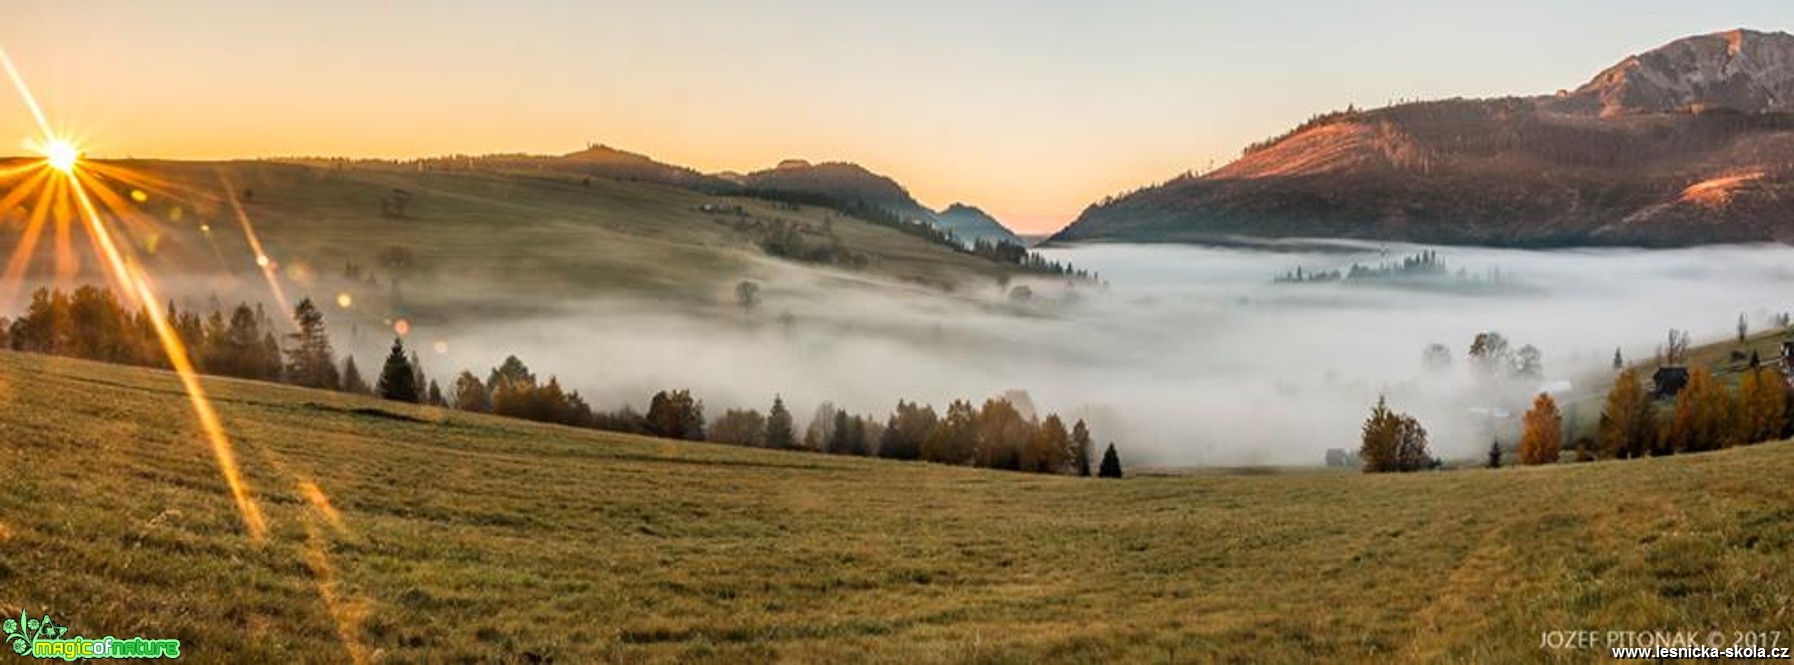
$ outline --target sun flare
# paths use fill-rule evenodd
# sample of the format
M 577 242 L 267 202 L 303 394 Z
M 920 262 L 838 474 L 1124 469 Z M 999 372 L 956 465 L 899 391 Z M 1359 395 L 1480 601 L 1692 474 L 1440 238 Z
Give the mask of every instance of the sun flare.
M 47 141 L 42 150 L 46 163 L 55 170 L 65 173 L 71 173 L 80 159 L 80 151 L 77 146 L 67 140 L 59 138 L 52 138 Z

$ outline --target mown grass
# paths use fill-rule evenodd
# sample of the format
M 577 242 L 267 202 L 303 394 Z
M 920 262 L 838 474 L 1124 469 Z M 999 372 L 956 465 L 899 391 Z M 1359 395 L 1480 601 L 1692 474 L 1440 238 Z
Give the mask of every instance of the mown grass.
M 1439 660 L 1469 662 L 1605 659 L 1605 652 L 1540 650 L 1543 630 L 1780 630 L 1786 643 L 1793 620 L 1794 444 L 1779 443 L 1676 458 L 1390 476 L 1317 473 L 1151 477 L 1098 481 L 689 444 L 560 428 L 248 382 L 207 380 L 271 530 L 263 542 L 250 541 L 172 377 L 162 372 L 0 352 L 0 611 L 48 612 L 74 634 L 181 638 L 186 660 L 335 662 L 656 661 L 1102 662 Z

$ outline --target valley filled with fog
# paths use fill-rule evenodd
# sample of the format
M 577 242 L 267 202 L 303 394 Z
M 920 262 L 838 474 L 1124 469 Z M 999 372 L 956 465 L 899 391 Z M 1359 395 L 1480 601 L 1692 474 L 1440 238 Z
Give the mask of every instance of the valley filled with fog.
M 544 377 L 553 374 L 601 410 L 629 403 L 639 410 L 656 389 L 690 388 L 713 417 L 726 408 L 764 408 L 780 393 L 804 426 L 821 401 L 883 419 L 901 397 L 935 405 L 1025 390 L 1038 411 L 1089 419 L 1100 442 L 1116 441 L 1132 465 L 1318 464 L 1327 448 L 1356 448 L 1359 425 L 1379 394 L 1422 420 L 1437 455 L 1472 458 L 1488 447 L 1492 413 L 1523 411 L 1526 399 L 1547 384 L 1572 398 L 1603 390 L 1617 346 L 1628 362 L 1650 359 L 1671 328 L 1690 330 L 1696 343 L 1734 335 L 1739 314 L 1757 331 L 1790 307 L 1794 248 L 1753 246 L 1671 250 L 1534 251 L 1432 247 L 1446 274 L 1432 282 L 1373 281 L 1274 283 L 1300 266 L 1304 275 L 1400 261 L 1429 247 L 1335 244 L 1280 251 L 1157 245 L 1096 245 L 1045 250 L 1044 255 L 1099 273 L 1106 287 L 1051 282 L 965 285 L 949 295 L 767 261 L 757 266 L 758 306 L 737 308 L 724 293 L 710 312 L 671 308 L 649 301 L 564 299 L 550 315 L 419 325 L 410 336 L 429 373 L 447 388 L 461 368 L 481 376 L 513 352 Z M 1465 358 L 1474 335 L 1498 330 L 1516 350 L 1528 344 L 1542 351 L 1543 379 L 1484 377 Z M 377 330 L 345 331 L 336 323 L 340 348 L 353 349 L 365 371 L 376 371 L 387 339 Z M 1449 349 L 1453 362 L 1444 369 L 1423 367 L 1422 350 L 1435 342 Z M 1033 297 L 1018 301 L 1013 290 L 1025 284 Z

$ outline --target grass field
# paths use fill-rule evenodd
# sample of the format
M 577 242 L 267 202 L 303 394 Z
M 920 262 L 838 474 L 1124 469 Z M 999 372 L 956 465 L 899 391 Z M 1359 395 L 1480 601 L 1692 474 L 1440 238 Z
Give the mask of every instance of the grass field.
M 48 613 L 75 634 L 181 638 L 184 658 L 200 662 L 293 661 L 335 662 L 658 661 L 1307 661 L 1605 659 L 1605 652 L 1540 650 L 1544 630 L 1777 630 L 1793 642 L 1794 444 L 1778 443 L 1694 456 L 1533 468 L 1378 476 L 1330 473 L 1073 479 L 672 442 L 573 430 L 256 383 L 207 380 L 270 529 L 265 540 L 251 541 L 170 374 L 0 352 L 0 613 Z

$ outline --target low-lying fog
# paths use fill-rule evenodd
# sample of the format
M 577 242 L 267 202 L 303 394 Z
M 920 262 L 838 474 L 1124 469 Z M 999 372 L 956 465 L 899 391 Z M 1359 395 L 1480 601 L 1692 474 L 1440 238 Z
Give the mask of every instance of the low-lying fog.
M 1175 246 L 1098 245 L 1046 251 L 1049 257 L 1100 273 L 1108 289 L 1085 287 L 1069 301 L 1062 285 L 1036 283 L 1034 305 L 1012 308 L 997 284 L 964 287 L 952 297 L 894 287 L 855 286 L 852 279 L 769 263 L 762 265 L 763 303 L 749 314 L 723 302 L 708 315 L 678 314 L 647 302 L 568 302 L 557 316 L 415 330 L 411 342 L 425 350 L 425 368 L 447 388 L 458 370 L 471 367 L 481 377 L 507 353 L 516 353 L 538 373 L 582 391 L 595 408 L 614 408 L 626 401 L 643 410 L 650 394 L 660 388 L 692 388 L 712 417 L 728 407 L 767 408 L 775 392 L 783 395 L 802 425 L 824 399 L 856 412 L 887 414 L 899 398 L 935 404 L 1025 389 L 1040 410 L 1091 417 L 1100 443 L 1114 439 L 1128 464 L 1316 464 L 1328 447 L 1355 447 L 1360 423 L 1380 391 L 1430 429 L 1435 453 L 1471 457 L 1488 448 L 1489 419 L 1471 411 L 1478 406 L 1517 408 L 1536 385 L 1510 386 L 1505 402 L 1482 387 L 1464 356 L 1477 331 L 1499 330 L 1517 349 L 1528 343 L 1542 349 L 1546 381 L 1572 379 L 1579 394 L 1607 375 L 1616 346 L 1628 360 L 1649 358 L 1671 327 L 1692 331 L 1696 343 L 1734 334 L 1738 316 L 1745 313 L 1754 331 L 1789 307 L 1794 248 L 1730 247 L 1661 251 L 1523 251 L 1438 247 L 1439 260 L 1476 278 L 1500 271 L 1503 289 L 1431 289 L 1334 283 L 1273 284 L 1273 278 L 1301 265 L 1308 272 L 1400 259 L 1421 247 L 1348 245 L 1341 251 L 1263 251 Z M 384 342 L 365 330 L 338 346 L 354 347 L 365 372 L 376 373 Z M 1444 373 L 1423 370 L 1422 350 L 1435 341 L 1449 347 L 1454 363 Z

